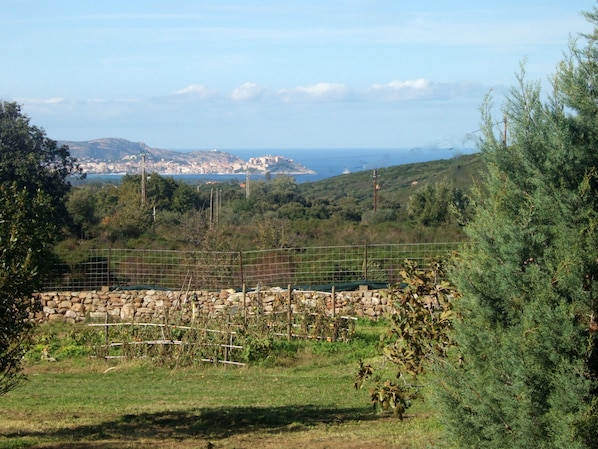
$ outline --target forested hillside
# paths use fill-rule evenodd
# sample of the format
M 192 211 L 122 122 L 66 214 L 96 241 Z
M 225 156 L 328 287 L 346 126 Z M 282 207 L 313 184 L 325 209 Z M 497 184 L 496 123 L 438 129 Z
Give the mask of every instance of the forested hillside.
M 330 178 L 316 182 L 299 184 L 290 176 L 273 176 L 269 179 L 255 180 L 248 186 L 241 180 L 220 182 L 214 181 L 193 185 L 156 174 L 124 176 L 119 184 L 89 182 L 73 188 L 68 205 L 73 220 L 65 238 L 58 246 L 58 252 L 65 256 L 92 247 L 124 247 L 137 248 L 225 250 L 258 249 L 302 246 L 360 244 L 366 241 L 374 243 L 391 243 L 462 240 L 461 226 L 468 218 L 468 190 L 481 168 L 480 158 L 476 154 L 459 156 L 452 159 L 396 166 L 377 170 L 376 174 L 369 170 Z
M 406 205 L 411 195 L 426 185 L 445 182 L 458 189 L 467 191 L 473 178 L 477 176 L 480 168 L 479 154 L 459 155 L 452 159 L 444 160 L 438 160 L 394 166 L 377 170 L 378 197 L 384 207 L 386 201 L 394 201 Z M 301 184 L 300 189 L 303 194 L 333 201 L 345 196 L 352 196 L 373 204 L 373 170 L 369 170 L 328 178 L 318 182 Z

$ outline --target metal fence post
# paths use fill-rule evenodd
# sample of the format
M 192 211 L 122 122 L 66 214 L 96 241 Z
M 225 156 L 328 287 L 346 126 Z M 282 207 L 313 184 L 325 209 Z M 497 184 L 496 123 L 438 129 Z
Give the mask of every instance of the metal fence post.
M 368 246 L 367 241 L 364 246 L 364 271 L 363 269 L 364 275 L 364 279 L 367 280 L 368 280 Z
M 107 265 L 107 277 L 106 284 L 109 288 L 110 287 L 111 271 L 111 248 L 108 248 Z
M 240 277 L 241 283 L 244 287 L 245 283 L 244 272 L 243 255 L 242 251 L 239 251 L 239 261 Z

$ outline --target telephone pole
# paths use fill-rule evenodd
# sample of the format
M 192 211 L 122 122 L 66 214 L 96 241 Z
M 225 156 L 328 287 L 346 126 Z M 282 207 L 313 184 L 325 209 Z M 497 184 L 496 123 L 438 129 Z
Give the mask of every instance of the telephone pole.
M 245 193 L 245 198 L 248 199 L 250 195 L 250 178 L 248 169 L 247 168 L 246 174 Z
M 377 169 L 373 169 L 373 176 L 374 196 L 374 202 L 373 207 L 374 213 L 377 209 L 377 192 L 379 188 L 378 185 L 378 174 Z
M 214 212 L 213 193 L 214 189 L 212 187 L 210 190 L 210 217 L 209 215 L 210 230 L 213 226 L 214 216 Z
M 142 163 L 141 184 L 141 204 L 144 205 L 146 201 L 146 170 L 145 166 L 146 158 L 146 152 L 142 153 Z

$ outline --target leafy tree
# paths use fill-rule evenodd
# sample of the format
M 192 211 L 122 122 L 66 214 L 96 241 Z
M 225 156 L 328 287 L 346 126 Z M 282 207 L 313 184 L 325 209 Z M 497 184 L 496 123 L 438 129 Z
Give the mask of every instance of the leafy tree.
M 191 211 L 182 215 L 178 235 L 187 242 L 194 248 L 201 248 L 203 244 L 210 227 L 209 218 L 206 211 Z
M 346 195 L 336 201 L 334 209 L 334 213 L 342 218 L 343 220 L 355 222 L 360 222 L 364 209 L 362 205 L 352 196 Z
M 277 176 L 267 184 L 268 188 L 267 197 L 269 202 L 276 207 L 279 207 L 292 201 L 302 203 L 306 201 L 297 193 L 298 189 L 294 179 L 289 176 Z
M 294 242 L 294 237 L 289 230 L 289 221 L 285 219 L 279 219 L 273 216 L 273 213 L 267 214 L 260 220 L 255 223 L 255 235 L 254 240 L 258 249 L 268 249 L 292 247 Z
M 141 236 L 144 232 L 150 228 L 152 221 L 152 211 L 150 205 L 141 203 L 141 177 L 138 175 L 125 175 L 122 180 L 121 184 L 115 188 L 102 189 L 100 195 L 105 197 L 98 201 L 100 210 L 103 216 L 102 221 L 102 229 L 106 237 L 112 241 L 125 240 Z
M 402 281 L 400 285 L 392 287 L 389 291 L 389 303 L 393 305 L 393 311 L 389 316 L 390 326 L 383 340 L 384 344 L 383 351 L 385 360 L 391 361 L 397 370 L 395 374 L 398 382 L 385 378 L 383 370 L 361 362 L 354 386 L 359 390 L 373 380 L 374 384 L 370 389 L 370 400 L 377 410 L 390 410 L 401 419 L 414 400 L 420 398 L 420 389 L 426 385 L 420 379 L 435 357 L 444 358 L 452 344 L 449 333 L 451 325 L 452 309 L 457 293 L 452 285 L 446 281 L 439 279 L 442 275 L 442 263 L 434 263 L 430 269 L 422 269 L 413 262 L 405 261 L 405 269 L 401 273 Z
M 594 88 L 598 75 L 598 50 L 595 31 L 582 49 L 572 44 L 571 57 L 562 63 L 554 79 L 554 94 L 543 101 L 539 83 L 526 82 L 523 70 L 504 107 L 509 133 L 506 141 L 490 111 L 492 106 L 489 98 L 482 108 L 483 130 L 481 153 L 487 167 L 482 185 L 474 192 L 475 216 L 465 229 L 472 243 L 455 262 L 450 278 L 464 296 L 457 303 L 453 337 L 458 346 L 459 360 L 439 364 L 441 418 L 459 448 L 598 448 L 598 351 L 596 347 L 597 286 L 598 264 L 596 245 L 598 238 L 598 151 L 598 93 Z M 598 17 L 595 12 L 587 15 L 596 26 Z
M 447 181 L 434 184 L 427 184 L 410 196 L 407 208 L 407 212 L 410 218 L 425 226 L 436 226 L 448 222 L 452 217 L 452 213 L 456 212 L 460 215 L 463 214 L 468 204 L 466 195 L 459 189 L 452 186 Z
M 58 146 L 56 142 L 48 138 L 43 129 L 30 125 L 30 119 L 22 113 L 19 104 L 0 101 L 0 181 L 3 185 L 14 183 L 19 189 L 23 189 L 34 194 L 39 190 L 49 195 L 51 212 L 46 219 L 52 221 L 57 227 L 64 226 L 68 221 L 65 204 L 71 185 L 67 178 L 71 175 L 81 175 L 81 171 L 75 158 L 71 157 L 68 146 Z
M 31 196 L 26 190 L 18 188 L 15 184 L 9 185 L 1 184 L 0 189 L 0 263 L 2 268 L 0 277 L 0 395 L 14 388 L 21 379 L 21 360 L 28 346 L 30 335 L 33 325 L 28 316 L 37 309 L 30 298 L 38 282 L 38 268 L 36 264 L 45 250 L 44 237 L 51 237 L 56 231 L 43 217 L 43 213 L 48 206 L 49 198 L 41 192 Z M 39 219 L 44 225 L 43 229 L 36 223 Z
M 100 221 L 97 215 L 97 200 L 98 196 L 91 187 L 87 188 L 74 188 L 67 202 L 67 208 L 71 217 L 73 230 L 79 238 L 87 239 L 93 236 L 93 232 Z
M 200 199 L 193 187 L 182 182 L 179 182 L 173 194 L 171 209 L 180 213 L 184 213 L 192 210 L 196 210 L 200 208 Z
M 174 194 L 177 189 L 177 182 L 171 177 L 163 177 L 156 173 L 152 173 L 147 178 L 146 194 L 147 198 L 147 202 L 150 207 L 154 207 L 159 210 L 170 210 L 172 206 Z
M 71 158 L 67 146 L 57 147 L 56 142 L 47 138 L 43 130 L 29 124 L 29 118 L 21 113 L 20 107 L 14 103 L 0 102 L 0 264 L 2 269 L 0 273 L 0 395 L 14 388 L 21 379 L 21 365 L 22 357 L 27 348 L 33 325 L 29 318 L 30 314 L 36 310 L 36 305 L 31 298 L 39 284 L 51 251 L 51 246 L 58 237 L 63 226 L 67 223 L 65 201 L 70 185 L 66 177 L 79 171 L 75 159 Z

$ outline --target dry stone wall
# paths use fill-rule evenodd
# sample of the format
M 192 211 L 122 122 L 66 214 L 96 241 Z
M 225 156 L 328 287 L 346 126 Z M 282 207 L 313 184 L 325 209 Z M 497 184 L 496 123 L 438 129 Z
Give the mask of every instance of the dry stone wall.
M 289 292 L 283 289 L 275 288 L 257 292 L 255 291 L 244 293 L 231 290 L 223 290 L 219 292 L 197 291 L 186 292 L 151 290 L 110 290 L 75 292 L 47 292 L 35 294 L 35 299 L 41 303 L 41 309 L 35 316 L 36 322 L 58 321 L 77 322 L 89 320 L 94 321 L 115 321 L 158 322 L 163 320 L 166 314 L 177 312 L 184 318 L 190 319 L 195 315 L 215 316 L 225 314 L 245 313 L 249 315 L 257 313 L 271 313 L 288 311 Z M 324 311 L 331 314 L 377 319 L 391 312 L 387 290 L 369 290 L 364 286 L 357 291 L 332 293 L 311 291 L 291 291 L 291 309 L 295 312 L 308 309 Z

